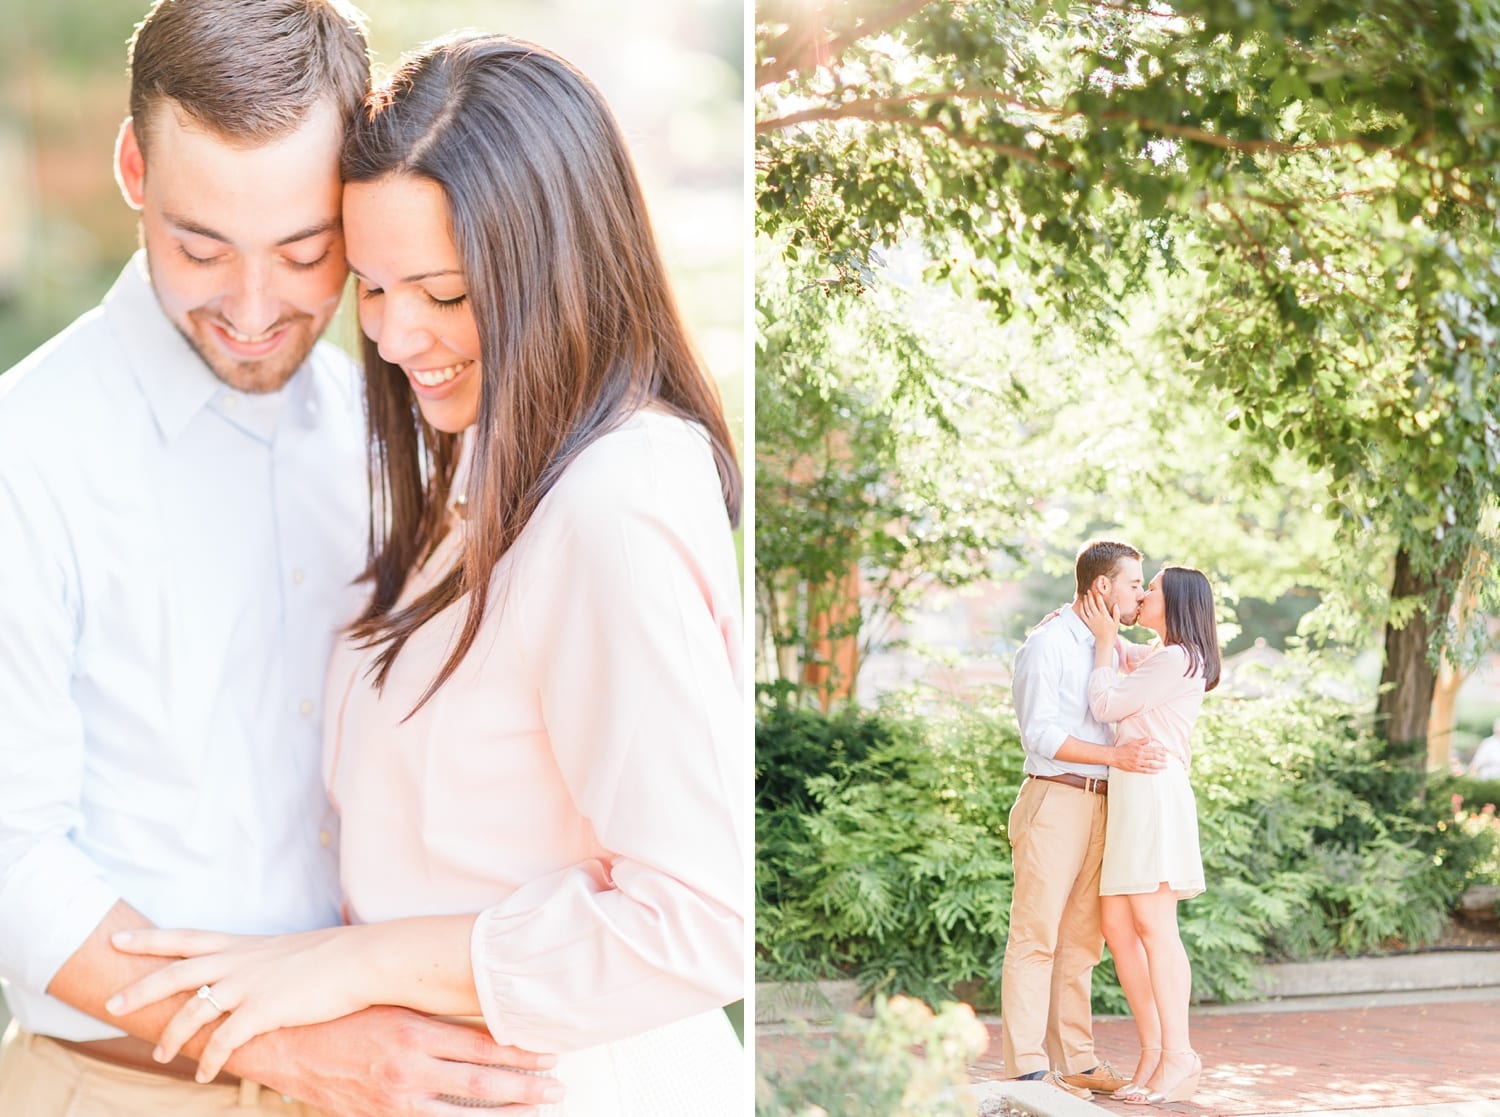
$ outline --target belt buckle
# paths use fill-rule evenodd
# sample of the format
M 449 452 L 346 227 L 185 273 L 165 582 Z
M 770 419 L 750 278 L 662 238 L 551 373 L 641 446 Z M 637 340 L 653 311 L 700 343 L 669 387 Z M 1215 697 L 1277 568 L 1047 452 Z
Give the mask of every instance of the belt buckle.
M 1084 789 L 1091 793 L 1099 793 L 1100 787 L 1104 784 L 1104 780 L 1094 777 L 1084 777 Z

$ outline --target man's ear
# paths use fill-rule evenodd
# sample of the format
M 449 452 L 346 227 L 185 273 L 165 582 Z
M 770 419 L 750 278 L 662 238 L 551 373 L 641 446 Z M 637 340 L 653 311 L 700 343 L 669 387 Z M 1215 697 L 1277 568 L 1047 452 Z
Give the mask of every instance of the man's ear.
M 124 199 L 131 208 L 139 210 L 143 207 L 145 166 L 132 118 L 127 117 L 122 124 L 116 141 L 114 166 L 116 179 Z

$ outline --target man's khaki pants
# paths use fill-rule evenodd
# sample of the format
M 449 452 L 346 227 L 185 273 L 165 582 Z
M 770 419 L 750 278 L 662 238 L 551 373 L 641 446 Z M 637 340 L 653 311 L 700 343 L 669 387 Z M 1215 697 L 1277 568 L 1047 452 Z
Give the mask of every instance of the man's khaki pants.
M 1009 1078 L 1053 1068 L 1068 1076 L 1095 1067 L 1090 994 L 1092 969 L 1101 959 L 1103 944 L 1099 907 L 1099 886 L 1107 803 L 1105 796 L 1063 784 L 1027 778 L 1009 815 L 1009 835 L 1013 856 L 1014 886 L 1001 989 L 1002 1038 L 1005 1073 Z
M 318 1117 L 316 1111 L 256 1084 L 206 1085 L 115 1065 L 79 1054 L 45 1037 L 25 1033 L 12 1022 L 0 1054 L 0 1117 L 191 1117 L 274 1112 L 285 1117 Z

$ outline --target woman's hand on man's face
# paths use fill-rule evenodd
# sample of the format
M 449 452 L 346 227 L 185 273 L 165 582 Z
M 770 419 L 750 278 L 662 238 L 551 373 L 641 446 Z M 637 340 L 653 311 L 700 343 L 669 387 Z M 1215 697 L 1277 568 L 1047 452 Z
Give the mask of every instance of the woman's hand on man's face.
M 1120 627 L 1117 606 L 1108 603 L 1092 588 L 1083 598 L 1080 604 L 1081 617 L 1094 635 L 1097 641 L 1113 641 L 1117 635 Z

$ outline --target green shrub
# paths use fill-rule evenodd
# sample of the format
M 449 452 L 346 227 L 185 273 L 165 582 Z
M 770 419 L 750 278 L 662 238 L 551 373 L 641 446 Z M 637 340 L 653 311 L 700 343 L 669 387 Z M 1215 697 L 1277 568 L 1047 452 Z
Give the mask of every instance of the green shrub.
M 945 705 L 920 720 L 911 714 L 846 712 L 834 716 L 841 753 L 836 763 L 815 762 L 802 782 L 809 808 L 796 794 L 771 792 L 785 783 L 786 772 L 771 773 L 771 758 L 800 754 L 784 744 L 786 726 L 806 720 L 806 712 L 771 711 L 762 720 L 757 752 L 757 935 L 763 972 L 794 980 L 855 974 L 867 989 L 900 990 L 937 998 L 960 981 L 997 982 L 1010 902 L 1010 859 L 1004 823 L 1021 781 L 1019 746 L 1008 710 L 978 704 L 969 708 Z M 760 740 L 768 740 L 767 756 L 760 756 Z
M 1500 806 L 1500 780 L 1483 780 L 1467 776 L 1449 776 L 1435 779 L 1433 785 L 1433 793 L 1448 796 L 1458 796 L 1460 802 L 1478 807 L 1486 804 Z
M 967 1063 L 982 1054 L 988 1045 L 988 1033 L 966 1006 L 950 1004 L 936 1015 L 918 1000 L 899 998 L 878 1001 L 873 1020 L 844 1016 L 833 1036 L 817 1039 L 809 1059 L 788 1060 L 786 1066 L 777 1066 L 774 1058 L 760 1061 L 756 1086 L 756 1115 L 799 1117 L 866 1117 L 889 1114 L 893 1117 L 969 1117 L 974 1111 L 972 1097 L 966 1096 Z
M 957 986 L 978 1004 L 997 1005 L 1012 878 L 1005 822 L 1021 781 L 1023 755 L 1007 693 L 997 690 L 966 699 L 895 700 L 878 711 L 843 710 L 831 716 L 772 706 L 763 710 L 757 732 L 758 944 L 762 977 L 794 980 L 854 975 L 866 990 L 903 991 L 940 1001 Z M 1494 811 L 1455 812 L 1456 780 L 1427 782 L 1411 756 L 1392 754 L 1354 710 L 1322 697 L 1289 699 L 1209 699 L 1195 733 L 1193 770 L 1208 892 L 1180 905 L 1181 930 L 1194 968 L 1195 996 L 1225 1001 L 1251 996 L 1258 962 L 1419 946 L 1434 939 L 1465 886 L 1496 874 L 1500 848 Z M 1094 979 L 1096 1011 L 1119 1011 L 1124 1007 L 1107 954 Z

